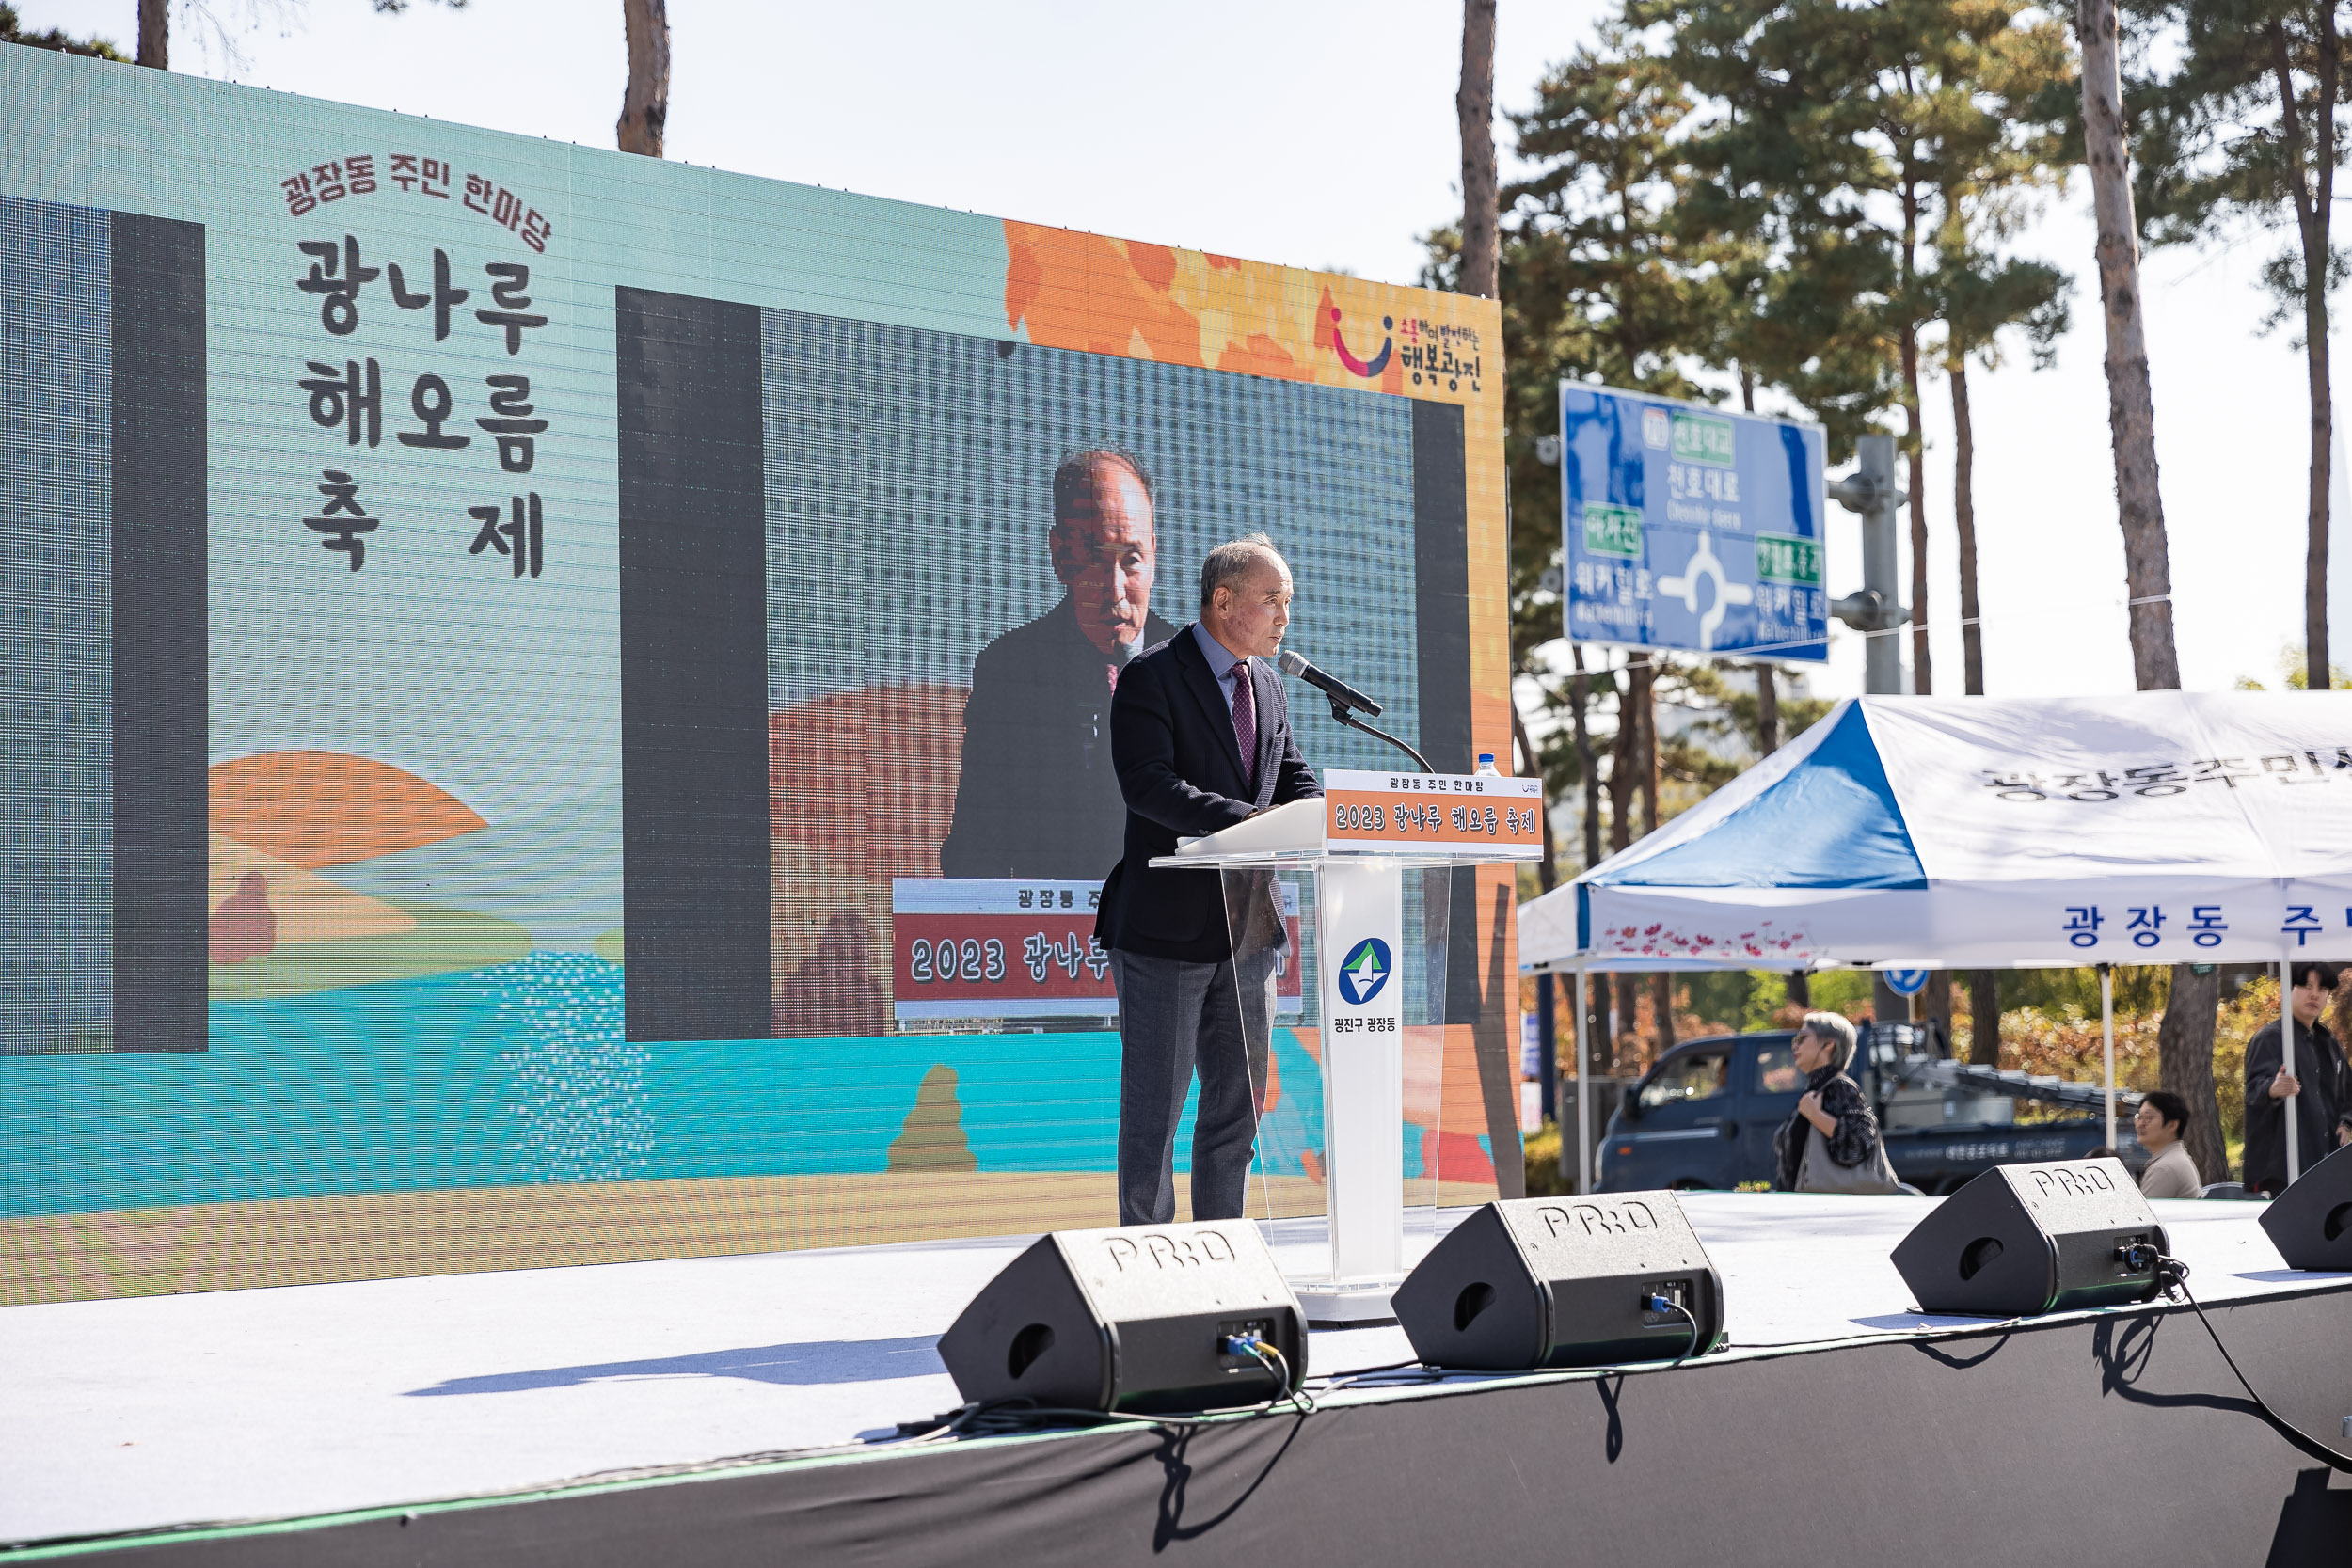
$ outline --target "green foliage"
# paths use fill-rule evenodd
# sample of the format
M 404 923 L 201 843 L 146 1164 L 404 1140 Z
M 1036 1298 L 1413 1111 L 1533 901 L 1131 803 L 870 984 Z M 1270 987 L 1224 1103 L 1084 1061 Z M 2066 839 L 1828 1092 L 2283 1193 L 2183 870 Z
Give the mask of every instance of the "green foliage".
M 2140 0 L 2129 8 L 2145 28 L 2162 29 L 2178 47 L 2167 53 L 2169 71 L 2139 75 L 2133 94 L 2135 204 L 2148 244 L 2164 245 L 2234 238 L 2239 223 L 2313 225 L 2301 235 L 2301 256 L 2265 269 L 2264 279 L 2285 318 L 2304 313 L 2307 278 L 2340 282 L 2342 261 L 2324 245 L 2330 216 L 2325 198 L 2348 149 L 2340 87 L 2346 19 L 2330 0 Z
M 1895 0 L 1858 8 L 1831 0 L 1629 0 L 1636 23 L 1672 28 L 1672 64 L 1695 91 L 1722 107 L 1692 138 L 1688 157 L 1705 176 L 1704 222 L 1755 239 L 1727 279 L 1751 309 L 1726 344 L 1742 367 L 1783 388 L 1825 423 L 1835 458 L 1889 404 L 1916 398 L 1915 361 L 1905 364 L 1906 347 L 1933 321 L 1952 324 L 1947 352 L 1964 356 L 2014 322 L 2047 340 L 2063 327 L 2063 277 L 2043 266 L 2001 261 L 1994 250 L 2020 220 L 2024 193 L 2057 182 L 2066 138 L 2066 87 L 2072 70 L 2061 22 L 2021 0 Z
M 2135 98 L 2147 134 L 2134 150 L 2135 196 L 2150 243 L 2234 242 L 2245 225 L 2292 229 L 2295 238 L 2260 269 L 2260 280 L 2272 304 L 2263 329 L 2293 325 L 2295 346 L 2309 357 L 2312 415 L 2310 529 L 2322 538 L 2328 526 L 2329 296 L 2352 273 L 2352 260 L 2332 240 L 2336 175 L 2352 149 L 2343 96 L 2347 17 L 2335 0 L 2138 0 L 2137 13 L 2175 41 L 2168 73 L 2145 79 Z M 2308 590 L 2317 598 L 2325 586 L 2313 577 Z
M 2026 1007 L 2054 1018 L 2071 1016 L 2097 1021 L 2102 1011 L 2097 971 L 2091 968 L 2018 970 L 1998 972 L 1998 998 L 2003 1012 Z M 2113 971 L 2114 1003 L 2118 1017 L 2159 1016 L 2169 996 L 2169 966 L 2117 965 Z
M 1684 371 L 1707 347 L 1720 305 L 1708 289 L 1717 235 L 1694 229 L 1685 215 L 1692 174 L 1682 132 L 1696 104 L 1668 62 L 1651 54 L 1620 20 L 1603 21 L 1597 40 L 1543 77 L 1533 112 L 1513 117 L 1520 156 L 1539 172 L 1502 192 L 1514 265 L 1504 292 L 1526 313 L 1526 342 L 1548 384 L 1563 376 L 1686 399 L 1708 397 Z
M 1722 688 L 1719 699 L 1727 726 L 1753 751 L 1762 753 L 1758 697 L 1754 685 L 1744 682 Z M 1836 705 L 1832 698 L 1793 698 L 1784 694 L 1778 700 L 1777 712 L 1780 739 L 1785 744 L 1824 718 Z
M 1677 984 L 1689 1011 L 1712 1028 L 1738 1030 L 1748 1027 L 1749 1006 L 1760 977 L 1746 972 L 1695 973 L 1680 979 Z
M 1785 1011 L 1790 1006 L 1788 974 L 1772 972 L 1749 972 L 1750 983 L 1738 1026 L 1743 1032 L 1767 1031 L 1788 1026 Z
M 2308 656 L 2301 642 L 2282 644 L 2279 657 L 2279 668 L 2282 689 L 2302 691 L 2309 689 Z M 2352 673 L 2331 662 L 2329 669 L 2330 689 L 2352 689 Z M 2258 691 L 2268 689 L 2264 682 L 2243 674 L 2233 682 L 2233 689 Z
M 1559 1166 L 1562 1131 L 1557 1121 L 1546 1120 L 1536 1133 L 1522 1136 L 1522 1147 L 1526 1195 L 1530 1196 L 1564 1196 L 1572 1191 L 1572 1183 L 1562 1176 Z
M 57 27 L 36 32 L 24 29 L 19 14 L 13 6 L 0 4 L 0 41 L 57 51 L 67 54 L 131 64 L 130 57 L 110 40 L 94 36 L 77 40 Z
M 1873 1006 L 1873 977 L 1868 972 L 1841 970 L 1815 974 L 1808 978 L 1812 1010 L 1834 1012 L 1849 1017 L 1855 1017 L 1871 1011 Z

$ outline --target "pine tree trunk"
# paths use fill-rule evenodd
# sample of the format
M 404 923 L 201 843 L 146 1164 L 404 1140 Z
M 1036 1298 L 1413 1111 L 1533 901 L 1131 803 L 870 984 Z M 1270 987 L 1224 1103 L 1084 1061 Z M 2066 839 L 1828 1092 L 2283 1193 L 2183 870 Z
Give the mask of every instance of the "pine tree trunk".
M 2307 689 L 2317 692 L 2331 689 L 2327 598 L 2329 493 L 2332 438 L 2328 294 L 2330 280 L 2333 183 L 2342 140 L 2336 122 L 2342 56 L 2333 4 L 2317 8 L 2314 34 L 2316 99 L 2307 126 L 2291 63 L 2285 23 L 2274 15 L 2267 24 L 2275 85 L 2281 111 L 2278 126 L 2304 263 L 2303 290 L 2311 430 L 2305 608 Z
M 2321 277 L 2307 283 L 2307 332 L 2311 409 L 2311 443 L 2306 599 L 2307 689 L 2324 692 L 2331 688 L 2328 594 L 2329 514 L 2332 447 L 2332 407 L 2325 280 L 2327 238 L 2321 233 L 2322 248 L 2310 265 Z
M 1581 647 L 1572 647 L 1573 672 L 1570 687 L 1572 738 L 1582 782 L 1583 802 L 1581 843 L 1584 869 L 1589 870 L 1602 862 L 1602 807 L 1601 782 L 1589 722 L 1591 682 Z M 1611 990 L 1607 977 L 1596 976 L 1589 986 L 1581 988 L 1577 1005 L 1587 1008 L 1586 1073 L 1603 1073 L 1613 1057 Z
M 2328 330 L 2328 283 L 2333 169 L 2323 157 L 2317 196 L 2304 228 L 2306 341 L 2311 416 L 2306 596 L 2307 689 L 2317 693 L 2331 688 L 2328 595 L 2332 430 L 2332 404 Z
M 1780 743 L 1775 668 L 1767 661 L 1756 665 L 1758 700 L 1758 742 L 1761 754 L 1770 755 L 1776 752 Z M 1791 971 L 1788 977 L 1786 993 L 1788 1001 L 1804 1006 L 1810 1006 L 1809 975 L 1805 970 Z M 1743 381 L 1748 411 L 1753 412 L 1752 388 Z
M 1661 824 L 1660 791 L 1661 760 L 1656 710 L 1656 690 L 1659 670 L 1658 656 L 1652 653 L 1647 662 L 1635 665 L 1631 701 L 1634 708 L 1637 746 L 1635 785 L 1641 796 L 1643 834 L 1654 833 Z
M 1638 1030 L 1638 975 L 1624 972 L 1614 977 L 1614 1022 L 1611 1044 L 1606 1054 L 1613 1073 L 1618 1053 L 1617 1041 Z
M 169 0 L 138 0 L 136 62 L 139 66 L 168 71 Z
M 2110 428 L 2130 604 L 2128 613 L 2137 688 L 2171 690 L 2180 685 L 2171 608 L 2169 554 L 2153 438 L 2153 395 L 2145 342 L 2137 246 L 2120 87 L 2119 22 L 2115 0 L 2078 0 L 2077 27 L 2082 57 L 2081 86 L 2086 151 L 2096 221 L 2096 254 L 2106 333 Z
M 2120 24 L 2114 0 L 2079 0 L 2077 17 L 2086 150 L 2096 222 L 2096 255 L 2106 334 L 2110 427 L 2130 605 L 2127 613 L 2137 689 L 2172 690 L 2181 685 L 2170 601 L 2169 549 L 2153 441 L 2153 394 L 2144 337 L 2136 224 L 2124 138 L 2119 60 Z M 2160 1083 L 2187 1101 L 2209 1139 L 2217 1138 L 2211 1069 L 2216 1019 L 2212 977 L 2196 975 L 2189 964 L 2174 964 L 2160 1037 Z M 2201 1172 L 2209 1167 L 2191 1143 Z
M 1972 1015 L 1972 1038 L 1968 1059 L 1973 1064 L 1998 1067 L 2000 1058 L 2000 1006 L 1998 996 L 1998 972 L 1991 970 L 1967 971 L 1967 981 Z
M 622 151 L 657 158 L 662 157 L 670 69 L 670 44 L 665 0 L 622 0 L 627 38 L 628 72 L 623 109 L 616 124 L 616 143 Z
M 2183 1140 L 2203 1180 L 2210 1182 L 2228 1180 L 2226 1149 L 2219 1123 L 2217 1089 L 2213 1072 L 2214 1042 L 2219 975 L 2210 967 L 2201 975 L 2192 965 L 2174 965 L 2170 989 L 2158 1037 L 2160 1085 L 2183 1098 L 2191 1115 Z
M 1628 847 L 1632 840 L 1636 783 L 1641 764 L 1641 723 L 1638 716 L 1646 693 L 1646 666 L 1628 665 L 1625 688 L 1619 692 L 1616 731 L 1612 745 L 1612 765 L 1608 785 L 1610 800 L 1610 847 L 1613 854 Z
M 1955 429 L 1955 515 L 1959 557 L 1959 591 L 1963 642 L 1964 692 L 1970 696 L 1985 693 L 1978 575 L 1977 543 L 1973 509 L 1973 425 L 1965 365 L 1965 352 L 1952 356 L 1948 368 Z
M 1588 1024 L 1586 1072 L 1591 1075 L 1607 1075 L 1613 1060 L 1611 987 L 1606 976 L 1592 976 L 1585 1000 L 1591 1010 Z
M 1637 708 L 1641 752 L 1637 783 L 1643 798 L 1643 829 L 1645 835 L 1657 832 L 1661 825 L 1661 751 L 1657 722 L 1656 695 L 1659 669 L 1655 653 L 1649 664 L 1643 667 Z M 1656 1050 L 1653 1061 L 1677 1040 L 1673 1012 L 1673 975 L 1661 973 L 1652 975 L 1651 986 L 1654 1013 Z
M 1581 845 L 1586 871 L 1601 862 L 1601 783 L 1589 725 L 1590 678 L 1584 664 L 1582 648 L 1573 647 L 1574 672 L 1571 683 L 1571 716 L 1573 743 L 1582 780 L 1584 802 Z
M 1931 973 L 1927 986 L 1922 994 L 1922 1021 L 1940 1021 L 1947 1044 L 1949 1037 L 1953 978 L 1952 972 L 1939 970 Z
M 1905 390 L 1905 411 L 1909 439 L 1908 480 L 1912 565 L 1911 602 L 1913 691 L 1923 696 L 1931 692 L 1931 661 L 1929 627 L 1929 541 L 1924 501 L 1924 449 L 1917 347 L 1915 333 L 1906 326 L 1900 342 L 1900 360 Z
M 1493 89 L 1497 0 L 1465 0 L 1460 83 L 1456 99 L 1461 151 L 1461 187 L 1464 201 L 1459 292 L 1491 297 L 1499 296 L 1498 177 L 1493 130 Z
M 1613 853 L 1628 847 L 1631 841 L 1635 783 L 1641 756 L 1641 713 L 1648 673 L 1646 663 L 1628 666 L 1626 686 L 1619 695 L 1616 734 L 1613 747 L 1609 790 L 1611 809 L 1610 839 Z M 1620 1037 L 1637 1028 L 1637 976 L 1629 973 L 1615 976 L 1614 1029 Z M 1613 1067 L 1615 1053 L 1613 1043 L 1611 1055 Z

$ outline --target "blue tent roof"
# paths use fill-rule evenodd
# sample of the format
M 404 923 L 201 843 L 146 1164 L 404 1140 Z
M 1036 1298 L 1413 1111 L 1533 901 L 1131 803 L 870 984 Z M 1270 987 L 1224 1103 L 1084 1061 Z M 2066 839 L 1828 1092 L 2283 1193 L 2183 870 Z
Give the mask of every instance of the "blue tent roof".
M 1878 752 L 1863 705 L 1848 701 L 1841 712 L 1798 742 L 1803 752 L 1781 775 L 1680 841 L 1622 864 L 1613 861 L 1578 879 L 1576 917 L 1578 948 L 1591 945 L 1590 892 L 1595 887 L 1924 890 L 1928 878 Z
M 1705 833 L 1616 870 L 1600 867 L 1587 879 L 1599 885 L 1636 886 L 1921 889 L 1928 879 L 1869 732 L 1863 705 L 1851 703 L 1820 741 L 1797 765 Z

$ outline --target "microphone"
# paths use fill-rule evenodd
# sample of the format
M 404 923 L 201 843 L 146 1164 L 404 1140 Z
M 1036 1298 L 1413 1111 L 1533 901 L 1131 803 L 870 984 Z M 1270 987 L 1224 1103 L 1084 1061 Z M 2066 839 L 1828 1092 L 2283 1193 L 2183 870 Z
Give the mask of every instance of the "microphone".
M 1284 648 L 1277 657 L 1276 662 L 1285 673 L 1303 680 L 1319 689 L 1337 704 L 1358 709 L 1375 717 L 1382 713 L 1381 705 L 1347 685 L 1319 669 L 1295 650 Z

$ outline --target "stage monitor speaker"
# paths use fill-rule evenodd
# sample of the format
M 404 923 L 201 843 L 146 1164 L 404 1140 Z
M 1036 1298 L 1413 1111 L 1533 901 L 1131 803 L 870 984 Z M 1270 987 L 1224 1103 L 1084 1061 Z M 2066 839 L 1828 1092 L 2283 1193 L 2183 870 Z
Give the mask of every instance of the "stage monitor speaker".
M 1303 1312 L 1252 1222 L 1232 1221 L 1057 1232 L 1042 1237 L 1001 1271 L 965 1308 L 937 1347 L 964 1401 L 977 1402 L 1026 1397 L 1041 1406 L 1144 1412 L 1206 1409 L 1259 1402 L 1285 1390 L 1256 1356 L 1226 1350 L 1228 1337 L 1254 1335 L 1286 1361 L 1294 1390 L 1307 1374 L 1307 1332 Z
M 2297 1180 L 2264 1208 L 2259 1222 L 2290 1269 L 2305 1271 L 2352 1272 L 2352 1148 L 2340 1148 L 2303 1172 Z
M 1490 1202 L 1469 1215 L 1434 1247 L 1393 1295 L 1393 1310 L 1421 1361 L 1431 1366 L 1493 1370 L 1596 1366 L 1706 1353 L 1723 1338 L 1722 1282 L 1672 1192 L 1652 1191 L 1568 1198 L 1534 1198 Z M 1689 1313 L 1653 1310 L 1650 1299 L 1661 1295 Z
M 2152 1256 L 2126 1259 L 2127 1248 L 2169 1250 L 2166 1235 L 2126 1168 L 2114 1157 L 2081 1161 L 2002 1165 L 1984 1171 L 1935 1206 L 1894 1249 L 1891 1259 L 1925 1313 L 2018 1317 L 2122 1304 L 2148 1298 L 2156 1289 Z

